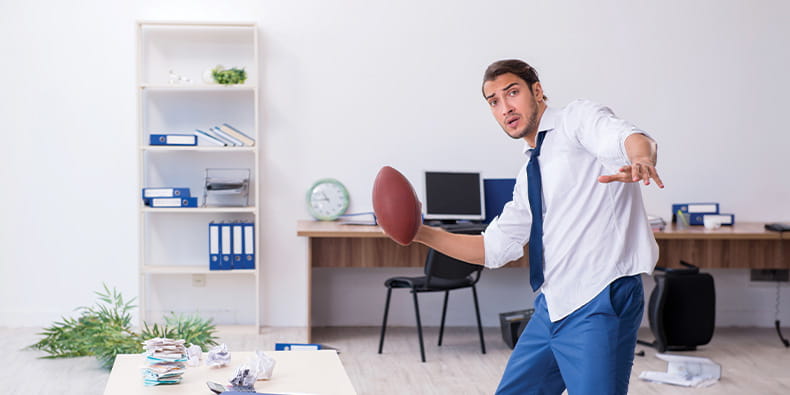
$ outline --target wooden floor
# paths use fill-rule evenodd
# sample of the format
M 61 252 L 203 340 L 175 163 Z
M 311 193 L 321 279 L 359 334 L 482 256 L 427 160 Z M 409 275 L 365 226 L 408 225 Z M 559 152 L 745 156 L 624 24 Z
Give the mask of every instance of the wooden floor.
M 427 363 L 420 362 L 415 328 L 389 328 L 383 354 L 377 354 L 379 328 L 316 328 L 313 332 L 314 341 L 338 348 L 346 370 L 359 394 L 490 394 L 494 392 L 510 352 L 502 341 L 497 328 L 488 328 L 485 335 L 488 354 L 481 354 L 476 330 L 469 328 L 447 328 L 443 347 L 436 346 L 438 328 L 425 328 Z M 773 329 L 741 328 L 721 328 L 716 331 L 712 343 L 695 352 L 681 354 L 707 357 L 722 365 L 722 380 L 710 387 L 691 389 L 641 381 L 637 376 L 644 370 L 666 371 L 666 363 L 656 358 L 654 349 L 638 346 L 636 351 L 645 350 L 645 357 L 635 357 L 629 394 L 790 394 L 790 350 L 782 346 Z M 40 359 L 41 353 L 22 349 L 39 339 L 36 328 L 0 328 L 0 354 L 4 362 L 0 374 L 3 394 L 102 394 L 109 373 L 100 368 L 93 357 L 54 360 Z M 220 333 L 221 339 L 232 350 L 271 350 L 275 341 L 287 341 L 301 336 L 299 330 L 267 329 L 259 335 L 231 333 Z M 647 340 L 652 336 L 645 330 L 640 337 Z M 265 386 L 259 383 L 258 390 L 265 391 Z

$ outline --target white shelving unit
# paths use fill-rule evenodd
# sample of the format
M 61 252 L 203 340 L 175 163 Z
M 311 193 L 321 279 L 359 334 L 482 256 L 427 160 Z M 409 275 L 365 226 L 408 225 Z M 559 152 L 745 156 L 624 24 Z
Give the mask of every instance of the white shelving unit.
M 139 203 L 140 284 L 139 303 L 141 322 L 159 322 L 170 312 L 199 315 L 204 318 L 212 318 L 217 325 L 247 327 L 257 330 L 260 326 L 260 307 L 259 174 L 260 152 L 257 27 L 255 23 L 208 23 L 139 21 L 137 25 L 138 59 L 137 93 L 138 103 L 139 187 L 189 187 L 192 196 L 198 196 L 198 208 L 152 208 Z M 208 225 L 211 221 L 237 221 L 254 222 L 255 269 L 209 270 Z M 204 176 L 207 168 L 250 168 L 249 204 L 245 207 L 203 207 Z M 149 135 L 172 133 L 190 134 L 196 129 L 204 130 L 223 123 L 231 124 L 256 140 L 255 146 L 231 147 L 207 146 L 149 146 Z M 204 82 L 203 73 L 217 65 L 244 68 L 247 74 L 246 83 L 228 86 Z M 171 72 L 189 79 L 172 81 Z

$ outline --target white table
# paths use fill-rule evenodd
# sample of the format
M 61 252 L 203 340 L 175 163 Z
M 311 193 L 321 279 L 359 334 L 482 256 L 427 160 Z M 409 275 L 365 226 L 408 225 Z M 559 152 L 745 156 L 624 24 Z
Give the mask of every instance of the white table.
M 355 395 L 356 392 L 335 350 L 319 350 L 317 351 L 266 351 L 266 354 L 274 358 L 276 363 L 271 380 L 258 381 L 255 386 L 257 392 L 270 393 L 288 393 L 334 395 Z M 206 353 L 199 367 L 187 367 L 180 384 L 172 385 L 164 385 L 148 387 L 144 386 L 141 370 L 146 365 L 142 354 L 122 354 L 117 356 L 103 395 L 135 395 L 140 394 L 149 395 L 166 394 L 213 395 L 206 385 L 206 381 L 213 381 L 225 384 L 232 378 L 237 367 L 249 361 L 256 354 L 252 352 L 231 352 L 231 364 L 221 368 L 210 368 L 205 365 Z

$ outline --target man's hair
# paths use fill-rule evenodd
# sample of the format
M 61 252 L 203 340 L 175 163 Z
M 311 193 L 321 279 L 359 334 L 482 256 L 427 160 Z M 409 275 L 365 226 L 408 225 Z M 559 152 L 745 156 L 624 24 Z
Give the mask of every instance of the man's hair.
M 539 81 L 537 71 L 531 66 L 525 62 L 517 59 L 509 59 L 507 60 L 501 60 L 493 63 L 485 70 L 483 81 L 483 86 L 487 81 L 492 81 L 501 75 L 509 73 L 514 74 L 526 82 L 531 92 L 533 84 Z M 548 99 L 544 94 L 543 96 L 544 101 Z M 485 97 L 485 92 L 482 93 Z

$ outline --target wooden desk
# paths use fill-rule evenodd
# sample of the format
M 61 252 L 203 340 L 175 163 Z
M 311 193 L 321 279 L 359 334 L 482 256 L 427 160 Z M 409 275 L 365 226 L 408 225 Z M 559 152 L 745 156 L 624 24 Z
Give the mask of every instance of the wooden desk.
M 701 226 L 693 226 L 681 230 L 671 226 L 661 232 L 654 232 L 659 248 L 659 257 L 658 266 L 669 267 L 679 267 L 679 261 L 683 260 L 702 268 L 790 269 L 790 254 L 783 254 L 783 250 L 790 252 L 790 234 L 783 237 L 782 233 L 764 230 L 764 223 L 737 223 L 733 226 L 724 226 L 716 230 L 708 230 Z
M 708 230 L 701 226 L 694 226 L 681 230 L 671 225 L 663 231 L 654 233 L 660 250 L 658 266 L 671 267 L 680 267 L 679 261 L 683 260 L 703 268 L 790 268 L 790 255 L 782 257 L 782 248 L 790 250 L 790 234 L 783 239 L 781 233 L 766 231 L 761 223 L 739 223 L 734 226 L 724 226 L 716 230 Z M 378 226 L 342 225 L 335 222 L 299 221 L 297 225 L 297 235 L 309 238 L 308 260 L 311 267 L 423 267 L 428 248 L 417 243 L 404 247 L 390 241 Z M 507 265 L 511 267 L 529 267 L 526 253 L 524 258 Z
M 357 394 L 335 350 L 320 350 L 318 351 L 265 351 L 277 361 L 271 379 L 264 381 L 258 381 L 255 386 L 257 392 L 286 393 L 304 393 L 346 395 Z M 230 364 L 221 368 L 210 368 L 205 365 L 206 353 L 199 367 L 187 367 L 181 383 L 174 385 L 165 385 L 149 387 L 144 386 L 141 370 L 145 365 L 144 359 L 141 354 L 120 354 L 116 359 L 103 395 L 170 394 L 211 394 L 206 384 L 206 380 L 226 384 L 233 377 L 236 368 L 254 356 L 254 352 L 235 352 L 231 351 L 232 360 Z
M 390 240 L 378 226 L 352 225 L 343 225 L 336 222 L 327 222 L 303 220 L 297 222 L 297 235 L 308 237 L 308 260 L 311 267 L 327 267 L 336 268 L 347 267 L 364 268 L 387 267 L 423 267 L 428 250 L 423 244 L 415 243 L 404 247 Z M 509 267 L 528 267 L 528 260 L 526 253 L 523 258 L 508 264 Z
M 708 230 L 701 226 L 693 226 L 682 230 L 670 225 L 663 231 L 654 233 L 659 247 L 659 259 L 657 265 L 664 267 L 683 267 L 678 263 L 682 260 L 702 268 L 790 268 L 790 253 L 783 255 L 783 250 L 790 251 L 790 233 L 782 239 L 782 233 L 766 231 L 761 223 L 739 223 L 734 226 L 724 226 L 716 230 Z M 376 226 L 342 225 L 336 222 L 298 221 L 296 235 L 308 237 L 308 320 L 307 336 L 310 340 L 311 291 L 312 287 L 311 268 L 322 267 L 342 268 L 347 267 L 423 267 L 428 248 L 415 242 L 405 248 L 393 242 Z M 507 267 L 528 267 L 528 253 L 519 260 L 509 263 Z

